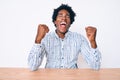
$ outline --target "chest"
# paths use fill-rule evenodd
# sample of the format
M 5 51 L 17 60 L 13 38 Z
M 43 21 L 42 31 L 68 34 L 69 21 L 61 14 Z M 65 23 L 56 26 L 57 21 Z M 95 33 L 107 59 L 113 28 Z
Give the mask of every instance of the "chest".
M 78 53 L 80 49 L 80 46 L 81 42 L 79 40 L 75 39 L 68 39 L 70 38 L 66 39 L 59 39 L 53 38 L 52 40 L 52 38 L 48 40 L 45 45 L 45 48 L 48 53 L 56 53 L 60 54 L 61 52 L 64 53 L 68 53 L 66 52 L 73 53 Z

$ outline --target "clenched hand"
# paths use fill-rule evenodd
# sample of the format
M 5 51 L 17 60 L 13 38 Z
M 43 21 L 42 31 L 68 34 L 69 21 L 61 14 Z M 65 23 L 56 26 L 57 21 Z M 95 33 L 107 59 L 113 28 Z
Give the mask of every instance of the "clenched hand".
M 44 37 L 46 34 L 47 32 L 48 34 L 49 30 L 48 26 L 44 24 L 39 24 L 41 25 L 38 25 L 37 35 L 36 36 L 35 43 L 41 43 L 41 41 Z
M 97 47 L 96 40 L 95 41 L 96 37 L 97 29 L 95 27 L 89 26 L 85 28 L 87 37 L 88 37 L 89 42 L 90 40 L 91 46 L 92 48 L 96 48 Z

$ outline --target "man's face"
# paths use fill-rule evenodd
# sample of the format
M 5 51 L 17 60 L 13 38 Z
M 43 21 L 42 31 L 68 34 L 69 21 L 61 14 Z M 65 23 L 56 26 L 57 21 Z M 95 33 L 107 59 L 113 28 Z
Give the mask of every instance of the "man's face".
M 64 9 L 59 11 L 55 21 L 54 22 L 55 26 L 56 24 L 57 32 L 60 33 L 65 34 L 68 30 L 70 26 L 70 15 L 68 11 Z

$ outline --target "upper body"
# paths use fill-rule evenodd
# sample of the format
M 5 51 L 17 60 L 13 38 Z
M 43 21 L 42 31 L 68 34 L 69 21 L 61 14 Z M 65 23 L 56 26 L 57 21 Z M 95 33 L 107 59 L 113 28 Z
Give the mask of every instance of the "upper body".
M 100 67 L 100 61 L 101 55 L 98 49 L 97 48 L 96 37 L 96 33 L 97 29 L 95 27 L 91 27 L 91 26 L 86 27 L 86 32 L 89 42 L 80 34 L 72 32 L 69 31 L 70 26 L 74 21 L 75 14 L 71 8 L 67 5 L 62 4 L 61 6 L 54 10 L 53 17 L 52 15 L 53 22 L 56 28 L 57 29 L 53 32 L 49 32 L 49 30 L 48 26 L 44 24 L 40 24 L 38 27 L 37 36 L 36 34 L 35 44 L 32 48 L 28 57 L 28 63 L 30 67 L 31 70 L 37 70 L 39 67 L 42 61 L 44 55 L 46 55 L 47 59 L 46 64 L 46 68 L 78 68 L 77 65 L 78 54 L 81 53 L 89 65 L 94 69 L 99 69 Z M 89 44 L 90 42 L 90 46 Z

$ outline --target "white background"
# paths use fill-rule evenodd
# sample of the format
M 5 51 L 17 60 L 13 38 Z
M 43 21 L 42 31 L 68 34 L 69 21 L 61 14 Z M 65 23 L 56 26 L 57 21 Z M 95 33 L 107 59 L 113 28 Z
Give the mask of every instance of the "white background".
M 40 23 L 48 25 L 50 29 L 50 31 L 54 31 L 55 28 L 52 22 L 52 18 L 51 18 L 54 8 L 57 8 L 62 3 L 69 4 L 77 14 L 75 21 L 71 26 L 70 30 L 76 32 L 80 33 L 86 36 L 84 28 L 89 25 L 94 26 L 97 28 L 97 39 L 98 47 L 102 54 L 102 63 L 101 67 L 104 68 L 120 68 L 120 36 L 119 38 L 120 32 L 120 1 L 118 0 L 42 0 L 0 0 L 0 67 L 28 67 L 27 62 L 27 58 L 30 50 L 34 43 L 35 38 L 37 30 L 37 27 Z M 78 64 L 81 67 L 87 67 L 86 63 L 81 59 L 79 59 Z M 43 63 L 41 67 L 44 67 L 45 61 L 45 57 Z

